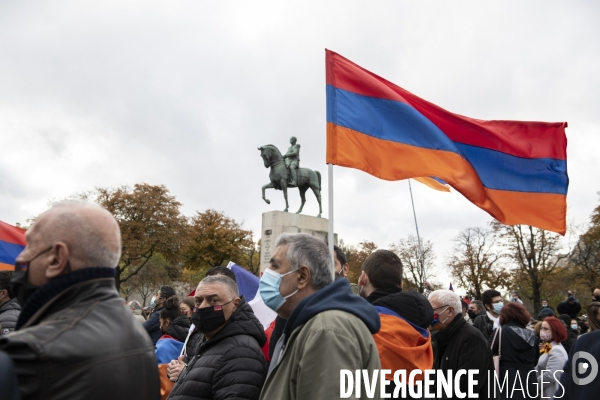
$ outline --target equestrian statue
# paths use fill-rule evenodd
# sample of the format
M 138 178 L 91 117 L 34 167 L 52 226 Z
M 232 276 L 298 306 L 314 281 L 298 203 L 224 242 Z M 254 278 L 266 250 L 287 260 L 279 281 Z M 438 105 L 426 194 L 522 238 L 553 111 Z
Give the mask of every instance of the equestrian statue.
M 284 156 L 275 145 L 266 145 L 258 148 L 264 161 L 265 168 L 270 168 L 270 183 L 266 184 L 262 187 L 262 197 L 268 205 L 271 201 L 265 198 L 265 190 L 270 189 L 283 190 L 286 205 L 285 212 L 288 212 L 289 207 L 287 193 L 287 189 L 297 187 L 299 190 L 301 198 L 301 205 L 296 214 L 300 214 L 306 201 L 305 194 L 310 187 L 315 195 L 319 204 L 319 213 L 317 217 L 321 217 L 322 210 L 321 201 L 321 176 L 319 172 L 306 168 L 299 168 L 300 157 L 299 159 L 300 145 L 295 137 L 291 137 L 290 142 L 291 145 Z

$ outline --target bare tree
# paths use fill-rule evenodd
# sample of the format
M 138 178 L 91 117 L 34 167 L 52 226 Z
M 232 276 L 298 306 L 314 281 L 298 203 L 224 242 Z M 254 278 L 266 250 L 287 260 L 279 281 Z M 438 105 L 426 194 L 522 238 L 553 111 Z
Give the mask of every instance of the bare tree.
M 421 264 L 419 246 L 417 236 L 409 235 L 407 239 L 401 239 L 397 242 L 390 245 L 390 250 L 396 253 L 402 262 L 403 266 L 403 275 L 413 283 L 420 293 L 424 293 L 424 282 L 435 277 L 433 270 L 433 263 L 435 259 L 432 242 L 428 240 L 422 240 L 423 261 L 423 265 Z
M 550 276 L 556 267 L 568 257 L 568 253 L 561 253 L 561 237 L 557 234 L 530 226 L 518 225 L 505 225 L 495 220 L 490 223 L 493 230 L 502 247 L 507 258 L 513 262 L 520 272 L 514 276 L 528 277 L 528 280 L 520 279 L 514 280 L 521 294 L 525 294 L 533 303 L 534 310 L 539 310 L 541 306 L 541 292 L 546 278 Z
M 483 291 L 487 288 L 493 288 L 495 289 L 508 287 L 510 279 L 510 274 L 501 264 L 502 258 L 502 254 L 495 246 L 495 238 L 494 233 L 491 229 L 475 228 L 469 228 L 464 231 L 460 232 L 456 240 L 457 243 L 454 249 L 454 253 L 450 258 L 448 264 L 451 270 L 451 274 L 455 281 L 465 288 L 474 292 L 476 298 L 480 299 Z

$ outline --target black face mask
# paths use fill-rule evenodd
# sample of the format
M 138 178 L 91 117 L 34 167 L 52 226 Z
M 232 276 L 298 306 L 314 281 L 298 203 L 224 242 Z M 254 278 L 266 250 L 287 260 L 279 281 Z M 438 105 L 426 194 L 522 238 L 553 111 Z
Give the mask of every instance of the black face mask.
M 231 301 L 222 305 L 212 306 L 201 308 L 195 308 L 192 314 L 192 321 L 194 325 L 198 328 L 199 332 L 204 333 L 211 332 L 217 329 L 225 324 L 226 320 L 224 315 L 223 306 L 232 302 Z
M 592 301 L 599 302 L 600 300 L 600 296 L 593 296 L 592 299 Z
M 52 249 L 53 246 L 51 246 L 45 250 L 40 252 L 27 262 L 15 262 L 15 271 L 12 276 L 9 284 L 12 292 L 21 306 L 22 308 L 25 303 L 38 288 L 38 287 L 28 283 L 28 276 L 29 266 L 31 262 L 41 255 Z
M 475 319 L 477 315 L 474 311 L 469 309 L 468 311 L 467 309 L 467 313 L 470 319 L 473 320 Z
M 11 291 L 17 299 L 18 303 L 23 307 L 25 303 L 38 288 L 38 287 L 28 283 L 28 271 L 17 271 L 19 272 L 14 272 L 9 283 Z

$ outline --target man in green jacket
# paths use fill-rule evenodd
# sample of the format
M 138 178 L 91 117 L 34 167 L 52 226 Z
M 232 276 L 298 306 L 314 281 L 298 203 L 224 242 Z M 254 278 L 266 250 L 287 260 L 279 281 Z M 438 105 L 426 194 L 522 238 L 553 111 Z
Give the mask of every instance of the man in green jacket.
M 355 370 L 367 370 L 369 378 L 373 376 L 373 371 L 381 368 L 377 347 L 372 336 L 380 327 L 379 315 L 375 309 L 363 299 L 353 294 L 346 279 L 340 279 L 334 282 L 334 270 L 332 258 L 325 243 L 315 237 L 304 234 L 283 234 L 276 240 L 276 249 L 260 281 L 260 293 L 265 303 L 287 321 L 283 333 L 276 345 L 266 381 L 260 399 L 297 400 L 329 400 L 341 397 L 340 370 L 350 370 L 355 377 Z M 352 387 L 351 398 L 381 398 L 378 375 L 376 381 L 366 384 L 362 378 L 359 383 L 360 394 Z M 347 391 L 349 386 L 347 381 L 343 390 Z

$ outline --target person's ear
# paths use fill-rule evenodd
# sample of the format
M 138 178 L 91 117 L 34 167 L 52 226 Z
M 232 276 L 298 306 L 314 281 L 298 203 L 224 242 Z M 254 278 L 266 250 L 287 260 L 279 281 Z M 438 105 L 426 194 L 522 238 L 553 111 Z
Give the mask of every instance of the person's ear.
M 343 276 L 347 276 L 347 275 L 349 271 L 349 264 L 347 263 L 342 267 L 344 272 L 342 274 Z
M 301 290 L 311 285 L 311 272 L 309 267 L 305 266 L 300 266 L 298 275 L 298 290 Z
M 63 274 L 66 272 L 70 254 L 69 250 L 67 246 L 64 242 L 57 242 L 54 247 L 49 253 L 51 259 L 47 269 L 46 268 L 45 274 L 46 278 L 51 279 Z
M 364 280 L 366 275 L 364 271 L 361 271 L 361 273 L 358 278 L 357 283 L 360 286 L 364 286 Z
M 234 307 L 234 311 L 238 307 L 241 301 L 241 298 L 240 297 L 236 297 L 238 298 L 234 299 L 233 303 Z

